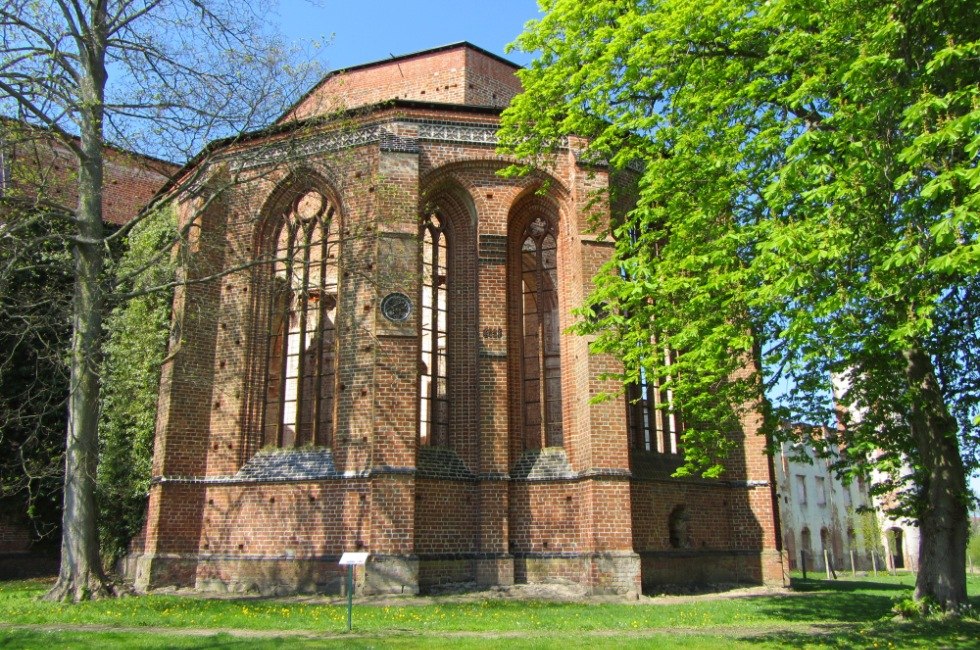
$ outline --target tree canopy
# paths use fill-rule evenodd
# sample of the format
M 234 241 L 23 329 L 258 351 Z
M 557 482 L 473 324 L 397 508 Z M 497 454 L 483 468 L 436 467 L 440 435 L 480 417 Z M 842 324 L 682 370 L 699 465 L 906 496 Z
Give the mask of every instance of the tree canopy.
M 641 162 L 636 208 L 609 226 L 616 247 L 588 302 L 579 330 L 596 334 L 594 349 L 616 353 L 624 360 L 624 383 L 648 373 L 669 387 L 688 427 L 683 439 L 687 471 L 720 474 L 733 411 L 759 407 L 767 388 L 785 380 L 792 388 L 776 398 L 768 422 L 772 434 L 780 421 L 832 422 L 840 408 L 846 426 L 824 443 L 843 447 L 841 467 L 865 474 L 871 465 L 889 471 L 886 488 L 904 487 L 904 511 L 917 517 L 924 529 L 917 592 L 951 605 L 965 600 L 964 558 L 969 468 L 976 467 L 980 366 L 978 339 L 980 248 L 980 6 L 969 0 L 898 1 L 820 0 L 598 1 L 550 0 L 542 3 L 546 16 L 529 24 L 515 47 L 541 55 L 521 75 L 525 90 L 504 114 L 503 146 L 530 164 L 544 164 L 565 135 L 588 137 L 588 156 L 622 169 Z M 827 399 L 836 376 L 836 404 Z

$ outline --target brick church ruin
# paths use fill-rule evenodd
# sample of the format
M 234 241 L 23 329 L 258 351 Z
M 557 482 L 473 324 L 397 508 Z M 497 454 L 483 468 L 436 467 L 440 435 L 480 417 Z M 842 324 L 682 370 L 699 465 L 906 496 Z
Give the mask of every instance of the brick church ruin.
M 595 393 L 616 388 L 598 377 L 618 367 L 614 358 L 589 353 L 587 339 L 566 332 L 612 245 L 590 232 L 589 215 L 609 218 L 610 208 L 594 205 L 594 195 L 614 182 L 607 168 L 578 161 L 573 138 L 544 173 L 507 179 L 496 174 L 511 161 L 495 152 L 500 112 L 520 89 L 516 65 L 470 44 L 461 43 L 339 71 L 326 77 L 270 129 L 219 145 L 183 170 L 177 216 L 193 226 L 186 273 L 191 281 L 228 268 L 226 275 L 180 288 L 174 301 L 174 334 L 162 381 L 147 522 L 132 563 L 138 587 L 181 585 L 209 589 L 284 591 L 338 590 L 342 551 L 369 551 L 370 560 L 358 577 L 363 593 L 415 593 L 448 584 L 496 585 L 571 581 L 595 593 L 631 594 L 664 583 L 783 582 L 770 464 L 757 419 L 746 419 L 724 480 L 677 479 L 679 422 L 654 407 L 662 397 L 654 385 L 632 390 L 633 405 L 622 399 L 590 404 Z

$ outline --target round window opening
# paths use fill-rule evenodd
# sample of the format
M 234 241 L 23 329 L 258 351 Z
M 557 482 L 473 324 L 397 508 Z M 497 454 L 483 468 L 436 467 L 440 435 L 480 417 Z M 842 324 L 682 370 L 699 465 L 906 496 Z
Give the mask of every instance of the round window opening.
M 298 217 L 303 221 L 308 221 L 321 215 L 326 205 L 324 197 L 315 191 L 310 191 L 302 196 L 297 200 L 295 210 Z
M 384 297 L 381 303 L 381 310 L 383 315 L 389 320 L 396 323 L 400 323 L 406 321 L 412 313 L 412 304 L 410 299 L 405 295 L 401 293 L 391 293 Z

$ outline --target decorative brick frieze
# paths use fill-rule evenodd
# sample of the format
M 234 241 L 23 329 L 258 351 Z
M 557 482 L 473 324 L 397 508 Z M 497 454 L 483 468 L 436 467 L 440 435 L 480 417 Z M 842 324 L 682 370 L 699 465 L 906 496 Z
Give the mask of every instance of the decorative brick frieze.
M 498 142 L 496 126 L 476 126 L 464 124 L 445 124 L 421 122 L 418 125 L 418 139 L 427 140 L 460 143 L 480 144 L 496 146 Z

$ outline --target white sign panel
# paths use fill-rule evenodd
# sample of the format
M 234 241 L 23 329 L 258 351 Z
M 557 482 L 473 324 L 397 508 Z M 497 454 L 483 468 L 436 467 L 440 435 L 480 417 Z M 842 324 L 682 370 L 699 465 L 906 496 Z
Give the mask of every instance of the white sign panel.
M 369 553 L 367 552 L 344 552 L 339 562 L 339 565 L 362 565 L 366 564 Z

